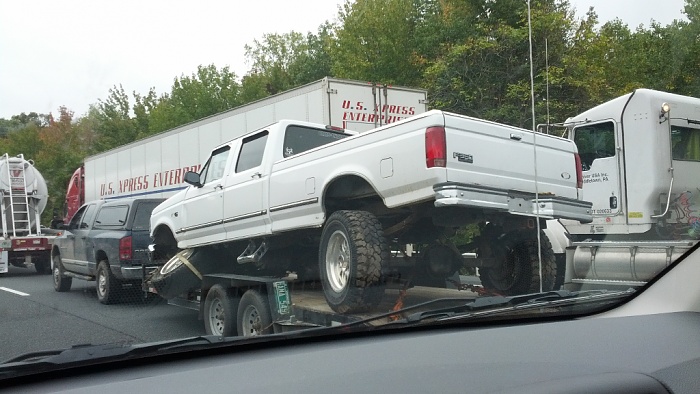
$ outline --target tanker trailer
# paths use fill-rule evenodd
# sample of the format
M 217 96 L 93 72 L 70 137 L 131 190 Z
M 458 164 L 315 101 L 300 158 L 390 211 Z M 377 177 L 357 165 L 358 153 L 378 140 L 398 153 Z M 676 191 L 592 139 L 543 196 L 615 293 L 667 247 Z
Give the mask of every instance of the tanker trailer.
M 0 224 L 2 232 L 0 239 L 0 274 L 8 273 L 9 265 L 21 267 L 33 265 L 38 273 L 51 273 L 50 256 L 51 242 L 55 236 L 42 233 L 43 229 L 40 223 L 40 216 L 46 206 L 48 194 L 47 185 L 42 175 L 34 166 L 32 160 L 25 160 L 22 154 L 11 158 L 6 152 L 0 159 Z

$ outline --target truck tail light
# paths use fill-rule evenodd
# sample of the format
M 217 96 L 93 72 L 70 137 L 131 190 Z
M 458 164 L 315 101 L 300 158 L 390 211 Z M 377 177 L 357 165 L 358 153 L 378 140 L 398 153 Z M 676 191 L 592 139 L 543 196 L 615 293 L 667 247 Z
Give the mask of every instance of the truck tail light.
M 428 168 L 441 167 L 446 167 L 446 144 L 445 127 L 440 126 L 426 128 L 425 137 L 426 164 Z
M 578 153 L 575 153 L 574 156 L 575 158 L 576 172 L 577 188 L 581 189 L 583 186 L 582 164 L 580 157 Z
M 119 242 L 119 256 L 120 260 L 132 260 L 132 236 L 126 236 L 128 237 L 121 238 Z

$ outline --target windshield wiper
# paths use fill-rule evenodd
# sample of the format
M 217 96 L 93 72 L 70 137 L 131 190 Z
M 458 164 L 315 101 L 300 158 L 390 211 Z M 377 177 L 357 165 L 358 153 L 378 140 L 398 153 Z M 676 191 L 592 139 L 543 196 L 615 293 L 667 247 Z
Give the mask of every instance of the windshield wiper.
M 402 325 L 423 322 L 430 319 L 443 321 L 455 318 L 477 318 L 499 314 L 540 308 L 564 306 L 579 303 L 604 302 L 627 297 L 634 293 L 634 288 L 623 291 L 593 290 L 577 291 L 559 290 L 513 296 L 495 296 L 481 297 L 465 303 L 463 298 L 439 298 L 413 305 L 394 311 L 383 313 L 364 319 L 347 323 L 332 327 L 323 327 L 318 330 L 341 330 L 355 326 L 365 326 L 375 321 L 383 319 L 393 319 L 385 325 Z M 453 304 L 445 307 L 420 311 L 436 304 Z M 420 310 L 403 318 L 397 317 L 413 310 Z
M 634 288 L 623 291 L 594 290 L 580 291 L 574 291 L 562 290 L 506 297 L 498 296 L 480 298 L 468 303 L 439 309 L 414 313 L 403 319 L 399 319 L 394 323 L 402 323 L 411 324 L 428 320 L 445 321 L 456 319 L 472 319 L 548 307 L 552 308 L 577 304 L 587 304 L 593 302 L 608 302 L 621 298 L 625 298 L 634 293 Z

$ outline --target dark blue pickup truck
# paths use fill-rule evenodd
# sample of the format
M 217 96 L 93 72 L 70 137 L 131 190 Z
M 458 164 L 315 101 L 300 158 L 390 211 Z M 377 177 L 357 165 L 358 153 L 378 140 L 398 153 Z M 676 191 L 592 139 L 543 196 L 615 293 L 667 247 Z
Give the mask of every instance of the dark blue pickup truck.
M 52 272 L 55 290 L 59 292 L 70 291 L 73 278 L 96 282 L 98 300 L 105 305 L 118 301 L 129 290 L 138 291 L 141 287 L 144 269 L 143 264 L 149 264 L 147 247 L 150 242 L 149 231 L 149 219 L 153 210 L 164 199 L 136 199 L 101 200 L 86 203 L 74 215 L 62 234 L 54 240 L 51 255 Z

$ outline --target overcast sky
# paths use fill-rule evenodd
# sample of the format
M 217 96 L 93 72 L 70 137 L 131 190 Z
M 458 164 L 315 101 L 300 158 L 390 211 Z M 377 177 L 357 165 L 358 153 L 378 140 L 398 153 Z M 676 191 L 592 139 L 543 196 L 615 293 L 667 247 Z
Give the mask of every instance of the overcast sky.
M 0 118 L 8 118 L 21 112 L 56 113 L 59 106 L 65 105 L 79 116 L 87 112 L 89 105 L 107 97 L 109 88 L 122 83 L 126 92 L 147 93 L 150 87 L 155 87 L 157 94 L 169 93 L 174 77 L 193 74 L 198 65 L 214 64 L 220 68 L 228 65 L 240 78 L 249 69 L 244 60 L 244 46 L 266 33 L 313 32 L 326 20 L 335 20 L 340 0 L 263 0 L 247 1 L 225 0 L 120 0 L 116 1 L 96 0 L 0 0 Z M 651 18 L 664 25 L 682 17 L 683 0 L 571 0 L 580 17 L 593 5 L 602 22 L 618 17 L 632 27 L 642 24 L 648 26 Z

